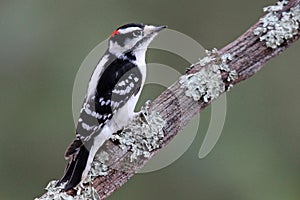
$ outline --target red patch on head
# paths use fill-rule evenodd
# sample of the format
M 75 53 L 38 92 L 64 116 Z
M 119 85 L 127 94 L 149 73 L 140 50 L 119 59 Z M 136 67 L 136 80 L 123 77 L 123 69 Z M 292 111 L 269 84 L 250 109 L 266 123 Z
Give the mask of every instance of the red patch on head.
M 115 37 L 113 36 L 117 35 L 121 33 L 117 30 L 115 30 L 110 36 L 111 37 Z

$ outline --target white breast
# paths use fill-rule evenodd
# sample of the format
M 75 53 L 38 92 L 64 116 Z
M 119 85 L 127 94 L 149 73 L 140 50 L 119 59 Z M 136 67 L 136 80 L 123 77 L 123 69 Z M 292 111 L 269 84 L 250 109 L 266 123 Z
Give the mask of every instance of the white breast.
M 145 60 L 146 50 L 142 49 L 140 49 L 133 52 L 136 58 L 136 60 L 132 63 L 136 64 L 141 72 L 142 76 L 142 87 L 143 87 L 146 77 L 146 65 Z

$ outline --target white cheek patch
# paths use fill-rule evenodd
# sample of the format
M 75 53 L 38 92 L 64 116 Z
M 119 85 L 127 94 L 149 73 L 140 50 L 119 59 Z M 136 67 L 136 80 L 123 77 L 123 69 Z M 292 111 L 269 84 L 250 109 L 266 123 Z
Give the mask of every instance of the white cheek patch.
M 126 50 L 130 49 L 138 42 L 139 38 L 130 38 L 132 39 L 126 38 L 124 43 L 124 47 L 126 47 Z
M 157 34 L 158 33 L 152 33 L 148 35 L 148 38 L 146 38 L 140 42 L 139 41 L 137 45 L 135 45 L 135 47 L 136 51 L 141 50 L 145 50 L 145 52 L 147 48 L 151 42 L 155 37 Z
M 116 50 L 122 50 L 123 48 L 116 42 L 110 41 L 109 49 L 110 48 Z
M 109 52 L 117 56 L 117 57 L 121 56 L 122 53 L 126 50 L 125 48 L 120 46 L 117 42 L 110 41 L 109 48 Z

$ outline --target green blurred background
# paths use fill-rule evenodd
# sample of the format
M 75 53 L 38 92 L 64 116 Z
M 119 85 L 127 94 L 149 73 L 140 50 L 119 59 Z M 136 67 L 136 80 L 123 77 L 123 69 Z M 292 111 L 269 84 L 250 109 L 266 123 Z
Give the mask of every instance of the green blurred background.
M 207 49 L 215 47 L 221 48 L 241 34 L 261 16 L 263 7 L 276 1 L 242 0 L 213 1 L 209 0 L 161 1 L 157 0 L 145 1 L 130 0 L 124 1 L 109 0 L 105 1 L 53 0 L 0 0 L 0 83 L 1 93 L 0 104 L 1 108 L 0 121 L 0 200 L 31 199 L 43 193 L 43 189 L 50 179 L 59 179 L 66 163 L 63 157 L 64 150 L 74 136 L 74 125 L 72 115 L 72 89 L 77 70 L 85 57 L 98 43 L 105 39 L 118 26 L 128 22 L 140 22 L 158 24 L 167 24 L 170 28 L 186 34 L 195 39 Z M 300 130 L 299 125 L 300 105 L 299 83 L 300 75 L 300 46 L 299 41 L 282 54 L 269 62 L 256 76 L 232 89 L 228 94 L 228 110 L 225 126 L 221 137 L 212 152 L 203 160 L 198 159 L 198 152 L 207 129 L 210 117 L 210 108 L 202 112 L 199 132 L 192 145 L 182 157 L 170 166 L 159 171 L 137 175 L 108 199 L 124 199 L 163 200 L 167 199 L 248 200 L 298 200 L 300 196 Z M 187 62 L 169 53 L 157 51 L 149 51 L 147 60 L 166 64 L 182 71 L 187 66 Z M 153 99 L 159 92 L 150 92 Z M 155 87 L 150 86 L 148 91 L 154 91 Z

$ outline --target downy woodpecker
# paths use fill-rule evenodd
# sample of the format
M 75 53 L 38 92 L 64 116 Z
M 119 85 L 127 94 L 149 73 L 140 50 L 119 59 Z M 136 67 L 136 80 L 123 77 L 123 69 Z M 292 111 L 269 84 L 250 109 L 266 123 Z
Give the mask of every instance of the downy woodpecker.
M 134 109 L 142 90 L 146 77 L 146 71 L 145 56 L 147 48 L 150 43 L 159 32 L 167 26 L 156 26 L 131 23 L 122 26 L 115 30 L 110 36 L 108 49 L 97 65 L 89 81 L 87 92 L 80 114 L 76 130 L 76 138 L 67 149 L 65 153 L 65 158 L 69 160 L 64 175 L 57 184 L 66 183 L 64 189 L 66 191 L 74 187 L 86 178 L 91 167 L 92 162 L 96 153 L 103 143 L 111 137 L 113 133 L 120 131 L 135 116 Z

